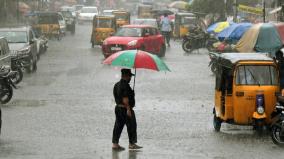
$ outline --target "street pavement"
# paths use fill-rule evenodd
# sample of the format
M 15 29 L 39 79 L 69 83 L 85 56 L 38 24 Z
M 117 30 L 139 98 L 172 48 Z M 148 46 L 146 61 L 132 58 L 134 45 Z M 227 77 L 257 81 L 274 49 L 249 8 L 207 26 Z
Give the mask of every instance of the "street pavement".
M 144 147 L 141 151 L 132 151 L 112 152 L 111 145 L 112 132 L 115 118 L 114 113 L 115 104 L 112 93 L 113 86 L 120 78 L 120 68 L 102 65 L 103 56 L 99 47 L 91 48 L 90 40 L 91 26 L 86 24 L 77 26 L 75 36 L 68 34 L 61 41 L 51 40 L 49 44 L 49 49 L 40 59 L 37 72 L 33 74 L 25 74 L 23 82 L 19 84 L 19 89 L 15 90 L 12 101 L 6 105 L 2 105 L 3 122 L 2 133 L 0 137 L 0 159 L 7 159 L 146 159 L 172 159 L 195 158 L 225 159 L 242 158 L 258 159 L 263 158 L 283 158 L 283 149 L 274 145 L 269 135 L 259 136 L 249 127 L 242 127 L 223 124 L 220 134 L 213 131 L 212 121 L 213 117 L 212 112 L 214 100 L 214 77 L 208 67 L 209 58 L 205 49 L 191 54 L 186 54 L 181 50 L 181 41 L 171 41 L 172 47 L 167 49 L 165 60 L 172 72 L 158 72 L 146 70 L 138 70 L 136 77 L 136 105 L 135 109 L 138 126 L 138 144 Z M 128 147 L 128 139 L 125 127 L 120 142 L 122 146 Z

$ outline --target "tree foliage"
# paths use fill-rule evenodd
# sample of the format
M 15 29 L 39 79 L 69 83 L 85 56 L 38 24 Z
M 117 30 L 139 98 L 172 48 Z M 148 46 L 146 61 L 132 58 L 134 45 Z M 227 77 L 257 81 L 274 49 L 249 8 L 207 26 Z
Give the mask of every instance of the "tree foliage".
M 222 16 L 226 15 L 225 14 L 225 12 L 230 13 L 232 13 L 234 5 L 234 0 L 227 0 L 227 4 L 225 4 L 224 0 L 194 0 L 192 4 L 189 8 L 189 10 L 196 12 L 200 12 L 208 14 L 213 13 L 211 14 L 216 14 L 216 13 Z M 252 6 L 254 6 L 262 2 L 262 0 L 238 0 L 238 3 L 241 4 Z

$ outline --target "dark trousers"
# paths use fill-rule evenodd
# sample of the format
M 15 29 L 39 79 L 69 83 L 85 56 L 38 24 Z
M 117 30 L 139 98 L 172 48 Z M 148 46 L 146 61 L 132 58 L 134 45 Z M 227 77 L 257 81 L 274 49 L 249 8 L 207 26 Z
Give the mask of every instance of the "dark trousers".
M 171 33 L 172 32 L 162 31 L 162 35 L 164 36 L 165 40 L 165 41 L 168 45 L 170 43 Z
M 116 119 L 113 131 L 113 134 L 112 143 L 117 144 L 119 143 L 119 139 L 120 137 L 125 124 L 126 124 L 127 128 L 128 135 L 129 139 L 129 143 L 132 144 L 138 143 L 137 142 L 137 126 L 135 114 L 133 110 L 131 110 L 132 114 L 132 116 L 131 117 L 127 116 L 127 112 L 126 108 L 116 106 L 115 109 L 115 113 Z

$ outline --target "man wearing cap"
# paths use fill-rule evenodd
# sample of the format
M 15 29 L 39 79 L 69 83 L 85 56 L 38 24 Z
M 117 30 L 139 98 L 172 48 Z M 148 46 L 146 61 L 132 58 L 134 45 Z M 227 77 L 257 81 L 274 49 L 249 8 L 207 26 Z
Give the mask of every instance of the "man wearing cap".
M 143 147 L 136 145 L 137 141 L 137 127 L 135 114 L 133 110 L 133 108 L 135 105 L 135 96 L 134 92 L 130 86 L 129 83 L 131 81 L 131 77 L 135 75 L 133 74 L 132 74 L 130 69 L 122 69 L 121 72 L 121 80 L 115 84 L 113 91 L 114 96 L 116 104 L 115 111 L 115 113 L 116 119 L 113 131 L 113 136 L 112 140 L 113 146 L 112 145 L 113 150 L 124 150 L 125 148 L 119 145 L 119 139 L 124 126 L 125 125 L 127 126 L 127 130 L 129 139 L 129 149 L 139 149 Z

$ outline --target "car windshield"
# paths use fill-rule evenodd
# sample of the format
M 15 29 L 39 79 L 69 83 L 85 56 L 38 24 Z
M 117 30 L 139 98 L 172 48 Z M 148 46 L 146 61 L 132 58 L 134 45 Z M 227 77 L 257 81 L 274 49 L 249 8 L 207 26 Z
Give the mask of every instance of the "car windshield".
M 97 19 L 97 22 L 96 27 L 99 28 L 111 28 L 112 26 L 112 20 L 110 19 Z
M 77 11 L 83 8 L 83 6 L 78 5 L 80 6 L 75 6 L 75 10 Z
M 0 31 L 0 37 L 6 37 L 6 38 L 9 44 L 10 43 L 27 43 L 28 39 L 27 37 L 27 33 L 24 31 Z
M 126 37 L 141 37 L 142 35 L 142 29 L 140 28 L 130 28 L 124 27 L 117 31 L 117 34 L 116 32 L 115 36 Z
M 150 20 L 136 19 L 134 22 L 134 24 L 141 25 L 148 25 L 152 26 L 157 27 L 157 22 L 154 20 Z
M 238 67 L 236 75 L 236 84 L 239 85 L 276 85 L 278 84 L 278 80 L 276 68 L 272 66 L 251 65 L 250 65 L 244 65 Z
M 38 19 L 38 23 L 41 24 L 58 24 L 58 17 L 54 15 L 49 15 L 51 16 L 45 15 L 47 16 L 39 16 Z
M 98 13 L 98 12 L 97 8 L 82 8 L 81 13 Z

